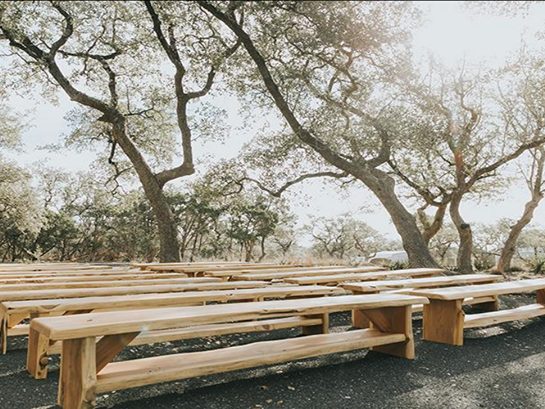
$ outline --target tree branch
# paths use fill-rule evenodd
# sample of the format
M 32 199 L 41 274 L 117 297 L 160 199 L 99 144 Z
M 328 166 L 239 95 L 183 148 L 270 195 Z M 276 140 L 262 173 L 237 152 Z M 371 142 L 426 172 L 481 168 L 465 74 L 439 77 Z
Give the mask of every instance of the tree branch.
M 255 179 L 249 177 L 245 177 L 241 179 L 238 183 L 240 183 L 245 180 L 250 181 L 254 183 L 262 190 L 266 192 L 275 197 L 280 198 L 283 193 L 289 188 L 294 185 L 308 179 L 324 177 L 341 178 L 349 176 L 347 172 L 339 172 L 325 171 L 323 172 L 318 172 L 301 175 L 293 180 L 287 182 L 279 188 L 275 190 L 266 187 L 259 181 Z

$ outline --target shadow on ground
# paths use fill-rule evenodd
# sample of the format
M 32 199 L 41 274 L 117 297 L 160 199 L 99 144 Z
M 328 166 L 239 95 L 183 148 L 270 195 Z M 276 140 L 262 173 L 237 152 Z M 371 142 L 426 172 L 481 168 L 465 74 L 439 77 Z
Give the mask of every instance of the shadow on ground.
M 515 325 L 511 324 L 485 331 L 466 332 L 465 344 L 462 348 L 420 341 L 420 322 L 416 321 L 417 357 L 416 361 L 408 361 L 372 352 L 340 354 L 254 370 L 248 370 L 111 393 L 101 397 L 98 402 L 99 408 L 130 409 L 151 409 L 302 408 L 500 408 L 545 408 L 545 319 Z M 24 350 L 10 344 L 13 350 L 0 359 L 0 407 L 22 409 L 54 407 L 57 383 L 57 371 L 53 369 L 47 381 L 36 381 L 29 378 L 24 370 Z M 264 334 L 205 339 L 204 344 L 207 349 L 273 338 Z M 168 345 L 170 351 L 180 352 L 203 347 L 203 339 Z M 160 347 L 131 348 L 125 352 L 123 358 L 144 354 L 153 355 Z M 279 332 L 274 338 L 297 334 L 296 330 Z M 347 316 L 337 316 L 334 321 L 338 324 L 346 324 Z

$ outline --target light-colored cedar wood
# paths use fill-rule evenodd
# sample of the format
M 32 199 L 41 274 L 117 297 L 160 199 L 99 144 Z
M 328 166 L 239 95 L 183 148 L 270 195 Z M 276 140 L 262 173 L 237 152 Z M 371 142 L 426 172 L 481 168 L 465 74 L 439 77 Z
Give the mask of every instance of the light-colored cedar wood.
M 292 272 L 317 271 L 337 269 L 346 269 L 351 267 L 339 265 L 329 265 L 327 266 L 313 266 L 307 267 L 285 266 L 281 268 L 259 269 L 251 269 L 251 268 L 235 270 L 228 270 L 210 271 L 204 272 L 204 276 L 219 277 L 223 277 L 227 278 L 232 276 L 234 277 L 242 275 L 259 273 L 260 274 L 268 274 L 275 273 Z
M 0 278 L 1 279 L 33 278 L 40 279 L 38 278 L 65 277 L 85 277 L 90 276 L 94 277 L 98 276 L 102 276 L 106 277 L 124 275 L 143 275 L 164 274 L 162 273 L 158 273 L 142 271 L 116 270 L 100 271 L 91 270 L 93 271 L 75 272 L 70 271 L 60 272 L 41 272 L 1 273 Z M 175 273 L 179 275 L 184 273 Z M 166 274 L 174 274 L 172 273 L 163 273 Z
M 439 300 L 431 299 L 429 304 L 424 305 L 423 324 L 423 339 L 430 341 L 455 345 L 463 345 L 464 313 L 462 309 L 462 300 Z
M 138 332 L 145 328 L 150 331 L 164 329 L 221 322 L 227 320 L 232 322 L 299 315 L 309 315 L 338 312 L 356 309 L 360 309 L 401 306 L 417 304 L 424 304 L 428 302 L 425 298 L 394 294 L 379 294 L 375 295 L 358 295 L 296 299 L 247 303 L 220 304 L 195 307 L 166 308 L 93 313 L 77 316 L 35 318 L 30 325 L 54 340 L 58 340 L 91 336 L 100 336 L 134 332 Z
M 409 277 L 427 277 L 441 275 L 445 270 L 441 269 L 425 268 L 418 269 L 409 269 L 385 271 L 380 272 L 358 273 L 343 274 L 305 277 L 285 278 L 284 281 L 290 283 L 299 285 L 322 284 L 336 284 L 353 281 L 383 280 L 388 278 Z
M 31 329 L 29 333 L 28 349 L 26 367 L 28 372 L 36 379 L 45 379 L 47 376 L 47 360 L 49 344 L 49 339 L 41 333 Z
M 368 317 L 364 314 L 363 315 L 363 311 L 358 309 L 353 309 L 351 315 L 352 327 L 362 329 L 369 328 L 370 326 L 370 321 Z M 414 305 L 413 308 L 415 307 Z
M 29 325 L 27 324 L 20 324 L 8 329 L 8 336 L 15 336 L 28 335 L 29 331 Z
M 427 290 L 416 290 L 410 293 L 417 295 L 426 297 L 431 299 L 454 300 L 472 297 L 486 296 L 507 294 L 524 293 L 540 290 L 545 288 L 545 278 L 539 279 L 530 279 L 497 283 L 472 286 L 453 287 Z
M 142 359 L 137 360 L 111 363 L 98 375 L 97 393 L 129 388 L 205 375 L 273 364 L 328 354 L 372 347 L 385 344 L 405 342 L 405 334 L 386 334 L 376 330 L 358 330 L 342 333 L 311 335 L 306 337 L 273 341 L 268 341 L 210 351 L 195 352 Z
M 179 267 L 226 267 L 230 266 L 235 267 L 249 267 L 253 266 L 258 265 L 266 266 L 267 265 L 272 267 L 281 265 L 276 263 L 257 263 L 235 262 L 176 262 L 172 263 L 166 262 L 168 263 L 131 263 L 131 268 L 139 268 L 143 270 L 148 270 L 152 268 L 160 269 L 158 268 Z
M 545 305 L 541 304 L 532 304 L 512 309 L 474 314 L 467 314 L 465 317 L 464 328 L 469 328 L 484 327 L 506 322 L 533 318 L 545 315 Z
M 482 297 L 476 297 L 464 298 L 463 303 L 463 305 L 469 305 L 469 306 L 478 304 L 491 303 L 497 303 L 497 296 L 484 296 Z
M 147 286 L 177 284 L 196 284 L 214 282 L 222 282 L 221 278 L 205 277 L 200 277 L 198 278 L 174 278 L 144 279 L 116 281 L 106 280 L 108 281 L 65 282 L 43 283 L 30 283 L 6 285 L 2 287 L 2 292 L 13 291 L 34 291 L 52 289 L 65 289 L 88 288 L 95 288 L 116 287 L 121 286 L 125 287 L 130 286 Z
M 492 295 L 490 300 L 489 301 L 477 302 L 473 304 L 476 307 L 472 307 L 475 309 L 481 312 L 488 312 L 495 311 L 499 310 L 500 304 L 498 296 Z M 481 298 L 477 298 L 482 300 L 482 296 Z M 475 298 L 472 298 L 472 300 L 475 300 Z
M 132 341 L 139 335 L 138 331 L 133 333 L 103 336 L 98 342 L 96 346 L 96 372 L 98 373 L 108 364 Z
M 357 293 L 374 293 L 378 291 L 383 291 L 396 289 L 445 287 L 450 286 L 469 284 L 480 284 L 500 281 L 504 278 L 500 275 L 482 274 L 464 274 L 460 275 L 419 278 L 411 278 L 400 280 L 387 280 L 360 282 L 347 282 L 340 285 L 345 289 Z
M 2 313 L 0 320 L 0 331 L 1 329 L 0 337 L 0 341 L 2 350 L 2 354 L 6 354 L 7 350 L 7 348 L 8 326 L 7 328 L 8 319 L 7 315 L 3 314 Z
M 289 318 L 284 318 L 254 321 L 232 323 L 212 324 L 191 327 L 145 332 L 140 333 L 129 345 L 133 346 L 140 345 L 145 345 L 191 339 L 232 334 L 269 331 L 291 328 L 314 326 L 321 326 L 323 323 L 322 318 L 287 317 Z M 60 354 L 62 343 L 58 342 L 49 347 L 48 351 L 48 355 Z
M 536 302 L 540 304 L 545 304 L 545 289 L 540 289 L 536 291 Z
M 56 289 L 44 290 L 22 291 L 0 291 L 0 302 L 25 300 L 72 298 L 132 294 L 165 293 L 172 292 L 199 291 L 226 289 L 249 288 L 265 287 L 270 284 L 264 281 L 256 282 L 228 282 L 222 281 L 220 282 L 194 283 L 174 285 L 136 286 L 127 286 L 81 289 Z
M 328 312 L 323 314 L 304 316 L 302 318 L 311 319 L 319 319 L 320 323 L 316 325 L 312 326 L 302 326 L 302 334 L 304 335 L 325 334 L 329 333 L 329 325 L 330 321 Z
M 323 269 L 293 270 L 266 272 L 243 273 L 243 274 L 236 275 L 231 279 L 242 280 L 277 280 L 291 278 L 321 276 L 327 276 L 345 274 L 368 273 L 381 271 L 385 271 L 385 268 L 377 266 L 363 266 L 359 267 L 344 267 L 332 269 L 331 268 Z
M 275 268 L 289 268 L 298 267 L 301 265 L 290 265 L 260 264 L 256 264 L 251 266 L 243 265 L 237 265 L 201 266 L 153 266 L 147 267 L 147 270 L 152 271 L 174 271 L 181 272 L 189 274 L 202 273 L 212 271 L 239 270 L 249 269 L 253 270 L 257 270 Z
M 152 279 L 183 278 L 187 278 L 187 274 L 181 273 L 124 273 L 122 274 L 85 275 L 56 276 L 58 275 L 35 277 L 23 277 L 5 278 L 0 276 L 0 284 L 4 285 L 38 283 L 66 283 L 73 282 L 96 281 L 112 281 L 133 280 L 137 279 L 142 280 Z
M 375 351 L 401 357 L 408 359 L 415 359 L 414 343 L 412 325 L 412 310 L 410 306 L 404 306 L 402 307 L 394 307 L 378 309 L 360 310 L 370 321 L 372 328 L 376 328 L 382 332 L 393 333 L 401 333 L 405 334 L 406 338 L 403 342 L 396 344 L 390 344 L 371 348 Z
M 59 383 L 59 392 L 58 403 L 65 409 L 90 409 L 95 407 L 97 389 L 96 362 L 96 342 L 94 337 L 87 337 L 89 338 L 67 340 L 63 342 L 61 366 L 61 373 Z
M 15 314 L 20 317 L 28 317 L 30 313 L 39 316 L 56 316 L 62 314 L 78 314 L 90 312 L 94 310 L 103 311 L 112 311 L 133 308 L 154 308 L 170 306 L 198 305 L 204 302 L 219 302 L 240 301 L 249 297 L 254 299 L 308 297 L 343 294 L 343 290 L 337 287 L 315 286 L 296 287 L 292 286 L 269 286 L 264 288 L 231 290 L 224 290 L 178 293 L 133 295 L 104 297 L 91 297 L 85 298 L 21 301 L 7 302 L 0 304 L 5 310 L 7 314 Z M 22 325 L 8 328 L 7 336 L 18 336 L 28 334 L 29 325 Z
M 21 272 L 26 272 L 30 271 L 39 272 L 51 272 L 74 271 L 90 271 L 95 270 L 99 271 L 106 270 L 110 270 L 114 268 L 106 266 L 88 265 L 87 266 L 81 265 L 68 265 L 64 266 L 60 265 L 43 266 L 33 265 L 26 265 L 22 264 L 21 266 L 13 267 L 8 267 L 5 265 L 0 265 L 0 273 Z
M 22 319 L 27 318 L 31 312 L 42 316 L 55 313 L 63 313 L 73 311 L 115 309 L 134 307 L 144 308 L 148 307 L 152 308 L 193 304 L 208 302 L 223 302 L 238 301 L 244 299 L 283 298 L 291 298 L 309 296 L 336 295 L 344 294 L 343 290 L 337 287 L 319 286 L 268 286 L 264 287 L 222 290 L 198 291 L 190 291 L 179 293 L 143 294 L 112 296 L 54 299 L 43 299 L 23 301 L 7 301 L 0 304 L 9 315 L 16 315 Z
M 471 306 L 472 305 L 496 302 L 496 297 L 492 296 L 488 297 L 468 298 L 463 300 L 463 305 Z M 423 312 L 423 305 L 413 305 L 412 308 L 413 313 L 422 312 Z
M 8 311 L 9 315 L 8 316 L 8 325 L 7 323 L 8 328 L 11 328 L 15 326 L 21 322 L 30 315 L 23 313 L 17 313 L 13 314 Z

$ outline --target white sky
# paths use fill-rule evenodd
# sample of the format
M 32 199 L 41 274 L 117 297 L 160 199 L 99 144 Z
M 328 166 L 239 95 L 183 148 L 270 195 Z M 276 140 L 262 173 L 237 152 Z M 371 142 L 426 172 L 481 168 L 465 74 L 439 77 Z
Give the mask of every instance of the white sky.
M 514 17 L 487 15 L 465 7 L 461 2 L 421 2 L 420 6 L 425 12 L 425 24 L 414 34 L 414 45 L 418 53 L 423 56 L 431 53 L 441 62 L 452 65 L 464 58 L 469 62 L 485 61 L 492 65 L 498 65 L 520 46 L 523 38 L 528 47 L 541 47 L 545 40 L 535 40 L 535 33 L 543 28 L 545 17 L 545 4 L 534 4 L 527 13 L 522 13 Z M 88 169 L 95 156 L 93 152 L 80 153 L 61 151 L 57 153 L 38 149 L 42 145 L 61 142 L 68 127 L 63 117 L 73 105 L 64 96 L 60 97 L 58 106 L 52 106 L 37 96 L 12 98 L 13 109 L 20 112 L 31 110 L 32 114 L 28 118 L 30 126 L 24 133 L 25 153 L 17 153 L 16 160 L 22 164 L 46 162 L 50 165 L 73 171 Z M 294 210 L 300 218 L 303 225 L 310 216 L 333 216 L 348 212 L 359 217 L 394 240 L 398 237 L 387 214 L 363 186 L 352 187 L 349 195 L 342 195 L 322 186 L 320 181 L 310 181 L 298 186 L 303 194 L 290 194 Z M 503 217 L 515 218 L 521 213 L 528 193 L 520 183 L 510 188 L 502 200 L 481 204 L 466 202 L 461 209 L 469 222 L 491 223 Z M 196 158 L 207 156 L 218 158 L 235 156 L 240 147 L 252 136 L 252 130 L 244 130 L 237 109 L 237 101 L 226 100 L 224 107 L 228 113 L 228 122 L 239 129 L 230 136 L 228 146 L 219 143 L 195 146 Z M 535 222 L 545 221 L 545 206 L 541 206 L 536 213 Z M 361 211 L 362 207 L 371 207 L 372 213 Z

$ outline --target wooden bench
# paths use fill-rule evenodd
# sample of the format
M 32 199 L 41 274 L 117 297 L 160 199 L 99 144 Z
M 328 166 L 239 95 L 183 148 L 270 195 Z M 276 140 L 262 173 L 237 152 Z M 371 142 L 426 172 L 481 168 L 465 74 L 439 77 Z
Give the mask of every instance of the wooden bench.
M 319 266 L 303 267 L 283 266 L 282 268 L 260 269 L 257 270 L 249 268 L 248 269 L 230 270 L 208 271 L 203 273 L 206 276 L 227 278 L 250 274 L 263 274 L 265 275 L 273 273 L 278 273 L 303 272 L 307 272 L 337 269 L 349 269 L 349 267 L 343 266 Z
M 206 272 L 216 271 L 235 270 L 242 270 L 250 268 L 253 270 L 257 270 L 274 268 L 281 269 L 292 269 L 296 267 L 300 267 L 302 265 L 283 265 L 265 264 L 261 265 L 257 264 L 250 267 L 245 265 L 237 266 L 228 265 L 218 266 L 151 266 L 147 268 L 147 270 L 154 271 L 167 271 L 182 272 L 191 275 L 202 275 Z
M 349 267 L 331 268 L 300 270 L 276 271 L 265 273 L 260 272 L 250 273 L 245 273 L 233 276 L 232 279 L 239 280 L 278 280 L 290 278 L 307 277 L 320 276 L 343 275 L 357 273 L 366 273 L 384 271 L 387 269 L 379 266 L 361 266 L 359 267 Z M 212 273 L 206 275 L 214 276 L 215 277 L 219 276 Z
M 320 276 L 302 277 L 286 278 L 282 280 L 292 284 L 303 285 L 317 284 L 330 285 L 336 285 L 344 282 L 376 280 L 401 277 L 427 277 L 441 275 L 447 270 L 436 268 L 417 268 L 413 269 L 407 269 L 386 271 L 380 272 L 361 273 L 341 274 Z
M 398 290 L 408 290 L 409 295 L 415 288 L 425 288 L 444 287 L 457 285 L 474 284 L 483 284 L 496 282 L 502 280 L 503 276 L 487 274 L 466 274 L 460 275 L 419 278 L 412 278 L 397 280 L 388 280 L 357 282 L 351 282 L 339 284 L 342 288 L 355 294 L 369 294 L 385 292 L 401 292 Z M 496 302 L 497 298 L 493 296 L 469 298 L 464 299 L 464 305 L 482 304 L 492 302 Z M 365 328 L 368 320 L 360 314 L 356 313 L 352 316 L 353 326 L 360 328 Z M 413 313 L 423 311 L 423 305 L 413 305 Z
M 97 276 L 101 275 L 108 276 L 114 275 L 135 274 L 135 273 L 142 274 L 148 274 L 152 272 L 140 271 L 118 270 L 113 270 L 106 271 L 81 271 L 83 272 L 67 271 L 56 272 L 44 271 L 24 272 L 16 273 L 12 272 L 0 273 L 0 279 L 21 278 L 35 278 L 54 277 L 77 276 Z
M 131 267 L 138 268 L 143 270 L 147 270 L 151 267 L 157 268 L 180 267 L 210 267 L 233 266 L 242 266 L 265 265 L 275 266 L 279 264 L 273 263 L 256 263 L 234 262 L 225 262 L 176 262 L 158 263 L 160 262 L 152 263 L 131 263 Z
M 188 276 L 183 273 L 143 273 L 145 274 L 137 273 L 122 273 L 124 274 L 102 275 L 88 275 L 80 276 L 82 275 L 59 276 L 54 275 L 50 276 L 26 277 L 15 277 L 5 278 L 0 276 L 0 284 L 12 284 L 35 283 L 73 282 L 92 281 L 103 281 L 110 280 L 114 281 L 140 279 L 177 278 L 183 278 Z
M 28 326 L 20 323 L 27 319 L 48 316 L 71 315 L 103 310 L 114 310 L 136 308 L 154 308 L 172 306 L 197 305 L 212 302 L 253 301 L 261 301 L 265 299 L 278 298 L 310 297 L 330 295 L 340 295 L 345 293 L 341 288 L 321 286 L 267 286 L 269 287 L 228 290 L 191 291 L 180 293 L 175 293 L 128 295 L 95 297 L 14 301 L 0 303 L 0 318 L 4 323 L 0 328 L 2 351 L 5 355 L 7 348 L 7 336 L 13 336 L 28 335 Z M 175 334 L 169 333 L 169 341 Z M 149 336 L 146 343 L 151 343 Z M 182 332 L 182 337 L 188 335 Z
M 103 270 L 112 269 L 111 266 L 98 265 L 72 264 L 58 264 L 54 263 L 50 264 L 42 264 L 39 263 L 35 264 L 28 264 L 10 265 L 0 264 L 0 273 L 7 272 L 34 271 L 59 271 L 70 270 L 74 271 L 95 270 Z
M 427 297 L 431 302 L 424 306 L 423 327 L 423 339 L 430 341 L 455 345 L 463 345 L 463 332 L 464 328 L 484 327 L 515 320 L 527 319 L 545 315 L 545 279 L 531 279 L 490 284 L 423 290 L 415 290 L 410 293 Z M 498 303 L 493 301 L 486 306 L 491 311 L 466 315 L 462 309 L 463 299 L 491 296 L 496 297 L 507 294 L 527 293 L 536 291 L 537 303 L 517 308 L 497 311 Z
M 2 292 L 13 291 L 33 291 L 51 289 L 65 289 L 88 288 L 94 288 L 138 286 L 144 285 L 149 286 L 162 285 L 193 284 L 217 282 L 222 282 L 222 278 L 206 277 L 189 278 L 170 278 L 121 280 L 92 281 L 74 282 L 62 282 L 32 283 L 9 284 L 2 286 Z
M 220 281 L 215 282 L 157 285 L 151 286 L 147 285 L 137 286 L 122 286 L 98 288 L 68 289 L 50 289 L 27 291 L 0 291 L 0 302 L 9 301 L 29 300 L 57 298 L 73 298 L 99 296 L 133 294 L 158 293 L 212 290 L 225 289 L 252 288 L 263 287 L 271 284 L 265 281 L 237 282 Z
M 265 365 L 364 348 L 410 359 L 414 359 L 414 346 L 411 315 L 411 304 L 426 303 L 426 298 L 403 295 L 369 295 L 326 297 L 303 299 L 157 309 L 125 312 L 106 312 L 64 317 L 38 318 L 31 321 L 28 358 L 29 372 L 34 373 L 32 365 L 41 361 L 35 354 L 44 349 L 39 346 L 52 341 L 62 341 L 61 371 L 59 383 L 58 403 L 66 409 L 94 408 L 96 394 L 111 391 Z M 112 362 L 121 350 L 144 331 L 163 330 L 229 322 L 243 322 L 283 317 L 320 318 L 320 324 L 305 329 L 306 337 L 253 343 L 246 345 L 200 352 L 192 352 L 117 362 Z M 328 334 L 329 314 L 353 309 L 364 309 L 372 318 L 376 328 Z

